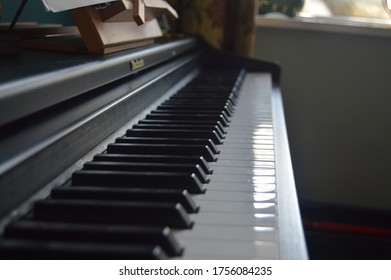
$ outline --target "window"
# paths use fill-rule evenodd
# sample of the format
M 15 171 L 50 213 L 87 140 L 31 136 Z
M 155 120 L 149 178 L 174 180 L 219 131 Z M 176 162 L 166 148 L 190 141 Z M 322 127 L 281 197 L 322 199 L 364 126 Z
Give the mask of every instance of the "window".
M 351 17 L 356 18 L 379 19 L 389 19 L 390 17 L 387 7 L 391 9 L 391 0 L 305 0 L 305 4 L 299 15 L 305 17 Z

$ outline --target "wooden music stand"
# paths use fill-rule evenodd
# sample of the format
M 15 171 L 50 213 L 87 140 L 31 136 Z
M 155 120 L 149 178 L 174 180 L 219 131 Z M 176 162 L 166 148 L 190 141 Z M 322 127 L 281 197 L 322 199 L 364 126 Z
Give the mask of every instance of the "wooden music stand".
M 152 43 L 154 38 L 162 36 L 161 30 L 156 18 L 157 14 L 165 13 L 174 18 L 178 18 L 176 11 L 168 4 L 164 1 L 158 0 L 119 0 L 102 9 L 98 9 L 93 6 L 78 8 L 71 11 L 73 17 L 88 51 L 97 54 L 105 54 L 147 44 Z

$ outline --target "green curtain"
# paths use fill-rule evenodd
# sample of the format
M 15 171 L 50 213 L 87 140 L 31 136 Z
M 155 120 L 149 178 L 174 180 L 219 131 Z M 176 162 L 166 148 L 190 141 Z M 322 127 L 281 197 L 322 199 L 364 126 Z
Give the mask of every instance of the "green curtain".
M 258 0 L 167 0 L 178 11 L 180 18 L 177 23 L 177 27 L 178 31 L 191 34 L 197 34 L 202 36 L 209 44 L 218 49 L 236 53 L 245 56 L 253 56 L 255 39 L 255 15 L 257 11 L 258 4 Z

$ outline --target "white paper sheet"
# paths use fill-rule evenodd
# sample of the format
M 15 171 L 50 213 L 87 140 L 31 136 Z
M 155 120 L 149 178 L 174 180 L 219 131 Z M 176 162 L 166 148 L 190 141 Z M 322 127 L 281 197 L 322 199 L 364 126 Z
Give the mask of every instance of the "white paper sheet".
M 116 1 L 118 0 L 105 0 L 107 1 L 101 0 L 42 0 L 43 3 L 47 11 L 58 12 L 77 8 L 85 6 L 94 5 L 109 2 Z

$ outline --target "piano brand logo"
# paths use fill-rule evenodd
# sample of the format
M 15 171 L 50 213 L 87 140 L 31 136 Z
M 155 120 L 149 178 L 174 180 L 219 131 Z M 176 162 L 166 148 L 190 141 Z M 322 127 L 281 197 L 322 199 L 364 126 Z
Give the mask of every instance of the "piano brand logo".
M 140 58 L 136 59 L 135 59 L 130 62 L 130 66 L 131 70 L 135 70 L 141 68 L 145 65 L 144 59 Z

